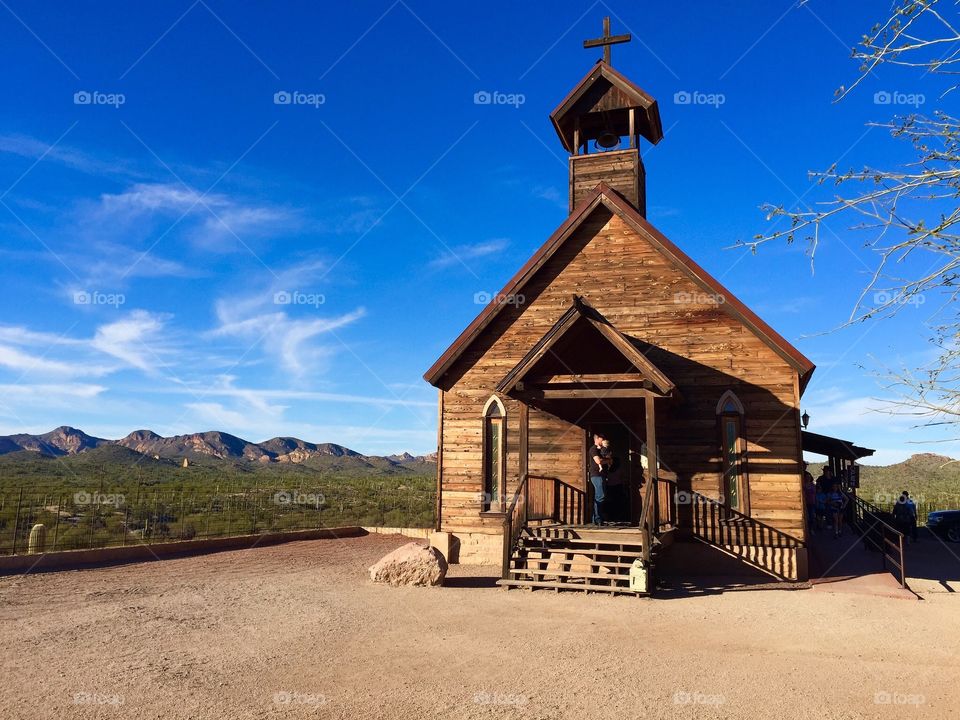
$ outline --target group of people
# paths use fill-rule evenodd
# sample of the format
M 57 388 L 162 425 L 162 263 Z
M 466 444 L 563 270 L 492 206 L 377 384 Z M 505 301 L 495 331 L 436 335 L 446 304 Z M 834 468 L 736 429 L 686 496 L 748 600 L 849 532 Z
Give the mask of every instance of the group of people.
M 593 435 L 593 445 L 590 451 L 590 479 L 594 497 L 592 521 L 594 525 L 603 525 L 611 521 L 621 521 L 624 508 L 626 507 L 626 491 L 621 467 L 622 463 L 605 434 L 596 431 Z
M 812 532 L 820 532 L 826 529 L 832 530 L 835 539 L 843 535 L 845 518 L 849 500 L 841 488 L 841 482 L 835 477 L 831 466 L 824 466 L 822 474 L 815 480 L 807 469 L 808 463 L 804 462 L 804 472 L 803 487 L 808 526 Z
M 819 532 L 825 529 L 832 529 L 835 539 L 842 535 L 849 504 L 849 498 L 843 489 L 850 489 L 849 478 L 836 478 L 831 466 L 824 466 L 821 476 L 815 480 L 807 469 L 808 463 L 804 462 L 804 474 L 803 487 L 808 526 L 812 532 Z M 917 541 L 917 508 L 908 491 L 903 490 L 892 510 L 893 523 L 896 529 L 913 540 Z

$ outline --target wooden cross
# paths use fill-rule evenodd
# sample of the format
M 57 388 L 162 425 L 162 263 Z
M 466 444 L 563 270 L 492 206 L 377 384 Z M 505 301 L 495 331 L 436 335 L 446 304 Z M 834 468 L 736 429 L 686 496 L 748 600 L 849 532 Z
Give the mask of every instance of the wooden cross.
M 610 19 L 608 15 L 603 21 L 603 35 L 599 38 L 585 40 L 583 44 L 583 48 L 589 48 L 602 46 L 604 54 L 603 59 L 606 64 L 611 64 L 611 45 L 628 42 L 632 39 L 631 34 L 624 34 L 613 36 L 610 33 Z

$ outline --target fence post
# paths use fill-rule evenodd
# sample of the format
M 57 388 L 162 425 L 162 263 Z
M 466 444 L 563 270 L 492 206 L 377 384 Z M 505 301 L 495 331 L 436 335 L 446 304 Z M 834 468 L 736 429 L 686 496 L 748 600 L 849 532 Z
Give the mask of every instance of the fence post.
M 185 516 L 184 509 L 185 499 L 185 495 L 183 491 L 181 491 L 180 516 L 180 540 L 184 540 L 185 524 Z
M 903 588 L 907 588 L 906 579 L 905 557 L 904 548 L 904 537 L 903 533 L 900 533 L 899 538 L 900 565 L 901 577 L 901 585 Z
M 55 552 L 57 548 L 59 527 L 61 518 L 62 508 L 62 495 L 58 495 L 57 518 L 56 518 L 53 542 L 53 544 L 51 552 Z
M 18 500 L 13 531 L 13 537 L 12 542 L 11 555 L 16 555 L 17 532 L 21 510 L 21 504 L 23 492 L 22 485 L 19 490 Z

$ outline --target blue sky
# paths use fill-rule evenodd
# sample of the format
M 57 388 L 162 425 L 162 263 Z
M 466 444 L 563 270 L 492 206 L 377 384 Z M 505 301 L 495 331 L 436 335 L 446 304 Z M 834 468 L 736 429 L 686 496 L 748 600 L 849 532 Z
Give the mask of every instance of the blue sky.
M 857 76 L 849 48 L 880 16 L 886 3 L 777 0 L 684 3 L 586 2 L 456 4 L 410 0 L 323 4 L 175 0 L 166 4 L 2 1 L 0 7 L 3 106 L 0 115 L 0 433 L 40 432 L 65 423 L 111 438 L 145 426 L 164 434 L 220 429 L 257 441 L 281 434 L 344 444 L 366 453 L 431 452 L 436 446 L 436 393 L 420 376 L 479 310 L 475 295 L 497 290 L 566 216 L 566 158 L 547 115 L 599 56 L 580 47 L 610 14 L 614 32 L 633 32 L 634 42 L 613 48 L 613 64 L 659 100 L 666 139 L 646 152 L 650 220 L 819 365 L 804 401 L 813 429 L 878 448 L 879 463 L 931 449 L 960 457 L 960 444 L 911 445 L 944 437 L 872 411 L 887 393 L 873 375 L 885 365 L 916 365 L 930 359 L 926 327 L 937 303 L 906 307 L 896 319 L 819 335 L 845 321 L 874 263 L 862 233 L 839 226 L 822 239 L 813 274 L 804 246 L 768 246 L 755 256 L 729 246 L 771 228 L 758 207 L 766 202 L 794 205 L 827 197 L 807 180 L 810 169 L 906 161 L 905 148 L 865 123 L 914 109 L 876 103 L 876 92 L 925 95 L 927 111 L 945 86 L 941 79 L 883 70 L 838 105 L 833 90 Z M 475 104 L 476 92 L 518 95 L 514 104 Z M 716 98 L 713 104 L 683 103 L 684 93 Z

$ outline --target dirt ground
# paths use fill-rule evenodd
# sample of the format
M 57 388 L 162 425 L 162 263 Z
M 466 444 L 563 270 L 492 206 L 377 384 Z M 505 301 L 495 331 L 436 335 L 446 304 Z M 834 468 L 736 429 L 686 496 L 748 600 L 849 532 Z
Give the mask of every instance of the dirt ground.
M 960 599 L 950 592 L 909 601 L 791 589 L 675 592 L 662 599 L 503 590 L 491 586 L 490 570 L 454 566 L 444 588 L 392 588 L 370 584 L 365 568 L 406 539 L 395 536 L 372 536 L 345 540 L 320 540 L 121 567 L 0 578 L 0 649 L 4 680 L 0 685 L 1 718 L 427 718 L 817 718 L 952 717 L 960 703 Z

